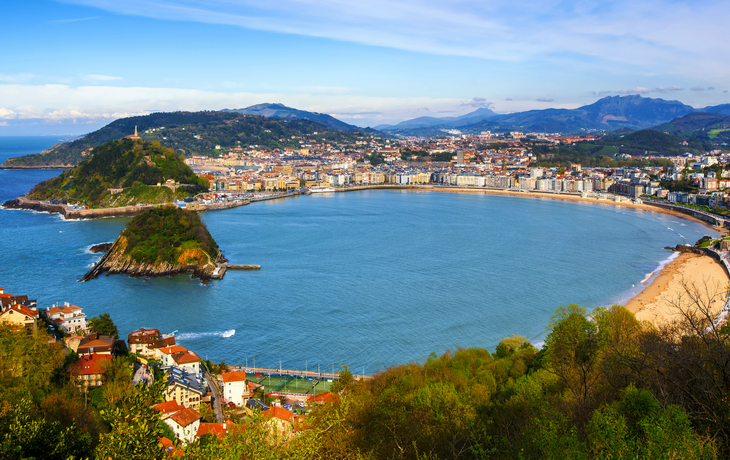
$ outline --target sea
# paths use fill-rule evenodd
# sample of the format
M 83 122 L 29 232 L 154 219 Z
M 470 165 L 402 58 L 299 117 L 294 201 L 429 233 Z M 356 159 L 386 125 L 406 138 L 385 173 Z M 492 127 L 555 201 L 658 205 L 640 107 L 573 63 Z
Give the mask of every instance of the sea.
M 124 337 L 133 330 L 143 327 L 176 334 L 177 342 L 205 358 L 229 364 L 329 372 L 345 364 L 355 373 L 368 375 L 394 365 L 425 360 L 432 353 L 440 354 L 463 347 L 494 348 L 502 338 L 520 334 L 539 346 L 556 308 L 574 303 L 588 309 L 624 302 L 637 293 L 673 255 L 663 247 L 694 242 L 703 236 L 717 233 L 692 220 L 606 204 L 587 204 L 538 198 L 454 193 L 375 190 L 318 194 L 256 203 L 239 208 L 203 213 L 201 217 L 231 264 L 261 264 L 261 271 L 229 271 L 223 280 L 202 284 L 186 275 L 142 280 L 114 274 L 83 283 L 77 282 L 101 256 L 88 251 L 93 244 L 114 241 L 130 218 L 66 221 L 56 214 L 0 209 L 0 284 L 8 293 L 30 295 L 43 308 L 65 301 L 83 308 L 88 317 L 108 312 Z M 0 203 L 24 194 L 39 182 L 60 174 L 59 170 L 0 170 Z M 0 137 L 0 163 L 10 157 L 39 152 L 59 141 L 58 137 Z

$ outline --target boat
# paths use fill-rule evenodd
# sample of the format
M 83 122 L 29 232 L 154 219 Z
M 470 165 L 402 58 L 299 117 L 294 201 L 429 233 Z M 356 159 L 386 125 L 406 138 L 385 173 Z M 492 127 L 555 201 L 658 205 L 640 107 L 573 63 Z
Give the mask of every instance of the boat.
M 335 192 L 335 189 L 331 187 L 321 186 L 314 186 L 310 188 L 311 193 L 320 193 L 331 192 Z

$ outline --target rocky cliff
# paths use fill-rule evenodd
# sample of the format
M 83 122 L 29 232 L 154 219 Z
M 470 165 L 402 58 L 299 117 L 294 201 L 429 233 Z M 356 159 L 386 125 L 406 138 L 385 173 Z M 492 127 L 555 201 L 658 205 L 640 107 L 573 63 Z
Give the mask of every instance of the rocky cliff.
M 154 277 L 171 276 L 190 272 L 192 278 L 198 278 L 205 282 L 209 281 L 216 267 L 216 261 L 211 260 L 209 256 L 201 251 L 196 251 L 196 255 L 188 253 L 180 256 L 176 263 L 162 262 L 149 263 L 137 262 L 129 255 L 124 254 L 127 244 L 126 236 L 120 235 L 109 250 L 94 267 L 79 280 L 86 281 L 93 279 L 102 274 L 125 274 L 132 277 Z

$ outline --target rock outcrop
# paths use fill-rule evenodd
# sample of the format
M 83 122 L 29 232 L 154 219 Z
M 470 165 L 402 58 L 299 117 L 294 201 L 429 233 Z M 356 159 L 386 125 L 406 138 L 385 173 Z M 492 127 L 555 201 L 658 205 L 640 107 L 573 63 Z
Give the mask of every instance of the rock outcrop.
M 199 259 L 196 264 L 178 264 L 166 262 L 146 263 L 136 262 L 131 256 L 123 254 L 128 244 L 126 238 L 120 235 L 108 251 L 95 266 L 78 281 L 87 281 L 95 278 L 102 274 L 123 274 L 133 277 L 156 277 L 171 276 L 190 272 L 192 278 L 198 278 L 206 283 L 211 277 L 216 267 L 215 262 L 204 257 Z

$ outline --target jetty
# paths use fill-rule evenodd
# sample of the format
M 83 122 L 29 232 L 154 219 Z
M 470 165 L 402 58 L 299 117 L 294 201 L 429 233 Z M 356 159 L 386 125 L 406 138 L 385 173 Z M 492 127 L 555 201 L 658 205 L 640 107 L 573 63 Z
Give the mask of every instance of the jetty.
M 230 270 L 260 270 L 262 266 L 258 265 L 240 265 L 226 264 L 225 267 Z

